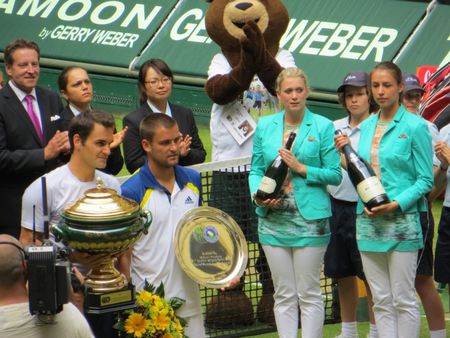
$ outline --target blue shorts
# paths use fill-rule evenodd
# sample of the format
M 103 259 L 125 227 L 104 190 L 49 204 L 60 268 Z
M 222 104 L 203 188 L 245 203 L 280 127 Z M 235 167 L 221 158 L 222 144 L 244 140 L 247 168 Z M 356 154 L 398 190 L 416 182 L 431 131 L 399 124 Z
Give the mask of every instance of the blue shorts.
M 438 232 L 438 236 L 436 244 L 435 261 L 434 267 L 435 269 L 435 280 L 440 283 L 450 283 L 450 207 L 443 207 L 441 217 L 439 224 Z
M 325 254 L 324 263 L 324 275 L 331 278 L 343 278 L 353 276 L 357 276 L 364 280 L 364 275 L 360 253 L 357 246 L 356 237 L 356 211 L 357 203 L 334 199 L 330 195 L 332 214 L 329 220 L 331 234 L 330 241 Z
M 418 255 L 418 264 L 417 268 L 416 275 L 431 276 L 433 275 L 433 249 L 434 227 L 434 220 L 433 216 L 431 212 L 420 212 L 420 222 L 422 230 L 424 244 L 423 248 L 419 250 Z

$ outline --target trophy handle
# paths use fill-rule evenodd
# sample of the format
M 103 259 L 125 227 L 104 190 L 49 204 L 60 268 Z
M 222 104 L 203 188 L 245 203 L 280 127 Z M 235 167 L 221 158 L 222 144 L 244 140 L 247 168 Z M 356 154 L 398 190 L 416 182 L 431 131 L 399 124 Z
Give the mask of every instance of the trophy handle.
M 152 222 L 152 214 L 150 211 L 141 209 L 140 213 L 140 217 L 142 221 L 143 225 L 143 233 L 146 234 L 148 233 L 148 229 L 150 226 Z
M 58 226 L 58 224 L 52 224 L 51 229 L 52 232 L 55 238 L 55 241 L 59 242 L 60 241 L 63 239 L 67 239 L 69 237 L 68 234 L 62 227 Z

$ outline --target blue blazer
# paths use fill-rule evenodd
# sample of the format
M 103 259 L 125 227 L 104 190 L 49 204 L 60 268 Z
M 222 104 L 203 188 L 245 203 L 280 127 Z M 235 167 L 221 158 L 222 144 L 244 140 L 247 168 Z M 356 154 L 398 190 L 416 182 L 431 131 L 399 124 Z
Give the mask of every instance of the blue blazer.
M 307 166 L 307 177 L 304 178 L 295 172 L 291 172 L 293 189 L 296 203 L 301 214 L 305 219 L 321 219 L 331 216 L 331 208 L 326 185 L 338 185 L 342 179 L 339 155 L 334 146 L 334 126 L 330 120 L 322 116 L 313 113 L 306 108 L 304 117 L 294 144 L 292 150 L 298 160 Z M 253 153 L 249 178 L 250 191 L 252 196 L 257 190 L 267 168 L 278 154 L 278 150 L 282 147 L 282 141 L 284 126 L 284 112 L 264 117 L 259 120 L 254 137 Z M 263 218 L 268 212 L 268 208 L 257 207 L 255 212 Z
M 390 200 L 398 202 L 402 212 L 407 213 L 427 210 L 425 195 L 433 186 L 433 153 L 430 133 L 426 121 L 414 114 L 407 112 L 404 107 L 400 106 L 381 139 L 379 147 L 379 160 L 382 183 Z M 371 116 L 361 124 L 360 131 L 361 135 L 359 144 L 358 153 L 370 163 L 370 154 L 372 146 L 372 142 L 379 116 L 377 113 Z M 364 208 L 363 203 L 359 199 L 357 212 L 361 214 Z

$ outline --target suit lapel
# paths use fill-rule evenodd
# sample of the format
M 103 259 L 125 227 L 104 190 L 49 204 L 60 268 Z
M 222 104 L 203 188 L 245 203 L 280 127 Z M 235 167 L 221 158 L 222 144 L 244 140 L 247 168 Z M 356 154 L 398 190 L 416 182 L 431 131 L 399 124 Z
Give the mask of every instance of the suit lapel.
M 364 130 L 360 131 L 365 133 L 362 136 L 361 134 L 360 141 L 357 151 L 364 159 L 370 163 L 370 153 L 372 145 L 373 138 L 378 120 L 379 116 L 379 112 L 377 114 L 370 117 L 368 117 L 370 118 L 363 123 L 367 124 L 367 128 Z
M 180 117 L 181 119 L 183 116 L 183 114 L 179 114 L 181 113 L 172 105 L 168 102 L 167 104 L 169 105 L 172 116 L 172 118 L 176 120 L 176 121 L 180 121 Z
M 21 122 L 26 129 L 29 129 L 24 133 L 30 133 L 38 144 L 42 145 L 35 128 L 27 112 L 17 96 L 8 84 L 4 89 L 4 94 L 6 99 L 8 99 L 10 109 L 12 114 L 14 114 Z
M 283 145 L 283 134 L 284 118 L 284 114 L 285 113 L 281 114 L 274 115 L 273 124 L 273 128 L 269 128 L 271 135 L 269 136 L 275 146 L 277 154 L 278 154 L 278 149 L 280 149 Z
M 141 117 L 143 118 L 151 114 L 152 113 L 154 113 L 147 102 L 147 101 L 141 106 L 142 108 L 142 110 L 141 111 L 143 116 Z
M 403 108 L 404 107 L 400 105 L 400 106 L 394 117 L 388 126 L 384 134 L 383 133 L 383 137 L 393 130 L 395 128 L 405 112 Z
M 304 117 L 297 134 L 296 139 L 293 146 L 293 153 L 298 154 L 305 140 L 309 134 L 311 130 L 313 119 L 310 111 L 306 108 L 305 109 L 305 113 Z
M 42 90 L 38 87 L 36 87 L 37 102 L 39 106 L 41 121 L 42 129 L 44 137 L 44 145 L 51 138 L 54 133 L 51 129 L 50 120 L 50 116 L 52 112 L 49 110 L 51 109 L 48 95 L 44 95 Z M 57 114 L 60 112 L 55 112 L 53 113 Z

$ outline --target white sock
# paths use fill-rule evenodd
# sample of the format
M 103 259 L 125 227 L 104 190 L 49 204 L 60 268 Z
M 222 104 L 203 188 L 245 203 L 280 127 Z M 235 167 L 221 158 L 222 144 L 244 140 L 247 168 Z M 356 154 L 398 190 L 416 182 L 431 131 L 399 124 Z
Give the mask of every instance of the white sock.
M 430 338 L 446 338 L 446 329 L 444 329 L 440 330 L 430 331 Z
M 370 327 L 370 329 L 368 338 L 378 338 L 378 333 L 377 329 L 376 324 L 372 324 L 371 322 Z
M 348 338 L 357 338 L 358 336 L 357 327 L 357 323 L 356 321 L 354 322 L 342 322 L 342 326 L 341 324 L 342 330 L 342 336 Z

